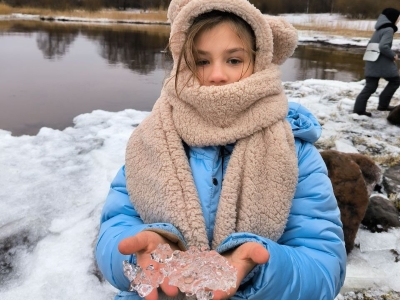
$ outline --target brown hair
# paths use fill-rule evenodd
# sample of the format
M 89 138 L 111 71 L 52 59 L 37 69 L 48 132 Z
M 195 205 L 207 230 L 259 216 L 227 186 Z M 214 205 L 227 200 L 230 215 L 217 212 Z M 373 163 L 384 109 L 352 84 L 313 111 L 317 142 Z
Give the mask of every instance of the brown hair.
M 178 59 L 176 71 L 174 76 L 175 78 L 175 88 L 178 95 L 177 86 L 178 78 L 180 71 L 186 67 L 182 67 L 182 59 L 190 71 L 191 71 L 192 75 L 197 77 L 196 52 L 194 45 L 195 38 L 204 31 L 212 29 L 218 25 L 224 23 L 228 23 L 233 26 L 233 27 L 240 39 L 244 40 L 244 44 L 248 46 L 248 50 L 250 53 L 250 62 L 254 64 L 256 48 L 256 40 L 254 32 L 250 25 L 240 17 L 232 13 L 214 10 L 200 15 L 195 18 L 186 35 L 185 41 L 181 49 Z

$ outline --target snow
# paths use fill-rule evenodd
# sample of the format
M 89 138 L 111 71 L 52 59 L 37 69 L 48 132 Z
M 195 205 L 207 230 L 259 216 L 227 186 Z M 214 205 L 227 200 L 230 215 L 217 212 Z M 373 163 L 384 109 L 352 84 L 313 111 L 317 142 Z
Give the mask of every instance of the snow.
M 289 21 L 292 25 L 302 25 L 307 26 L 322 25 L 322 23 L 325 27 L 327 23 L 332 28 L 338 27 L 350 29 L 365 30 L 374 30 L 375 20 L 348 20 L 345 16 L 338 14 L 333 14 L 326 13 L 322 14 L 283 14 L 282 16 Z
M 10 249 L 0 255 L 0 299 L 6 300 L 17 299 L 111 299 L 117 292 L 109 283 L 100 281 L 96 274 L 93 253 L 98 231 L 99 217 L 111 180 L 124 162 L 125 145 L 132 131 L 149 113 L 129 109 L 119 112 L 95 111 L 77 116 L 74 120 L 74 126 L 61 131 L 43 127 L 36 136 L 12 136 L 10 132 L 0 129 L 0 180 L 3 184 L 0 190 L 0 240 L 3 244 L 0 249 Z M 357 152 L 369 155 L 380 161 L 400 155 L 400 128 L 389 124 L 386 119 L 388 113 L 377 111 L 378 95 L 385 82 L 381 81 L 378 91 L 368 102 L 368 108 L 373 114 L 372 118 L 352 114 L 354 99 L 363 87 L 364 81 L 350 83 L 335 81 L 310 79 L 302 81 L 283 83 L 288 100 L 300 103 L 312 111 L 323 125 L 323 133 L 317 146 L 323 149 L 334 149 L 345 152 Z M 392 290 L 400 292 L 400 263 L 395 262 L 400 252 L 400 229 L 392 229 L 385 233 L 373 233 L 360 228 L 356 240 L 357 247 L 348 255 L 347 276 L 342 293 L 362 288 L 370 288 L 377 293 Z M 368 40 L 324 36 L 319 33 L 299 32 L 300 39 L 337 43 L 349 43 L 355 46 L 365 45 Z M 340 16 L 321 15 L 322 20 L 346 22 Z M 293 22 L 304 22 L 310 16 L 302 15 L 289 16 Z M 400 104 L 400 91 L 396 91 L 392 105 Z M 10 261 L 12 266 L 12 271 L 2 268 Z M 394 46 L 399 48 L 400 41 L 395 39 Z

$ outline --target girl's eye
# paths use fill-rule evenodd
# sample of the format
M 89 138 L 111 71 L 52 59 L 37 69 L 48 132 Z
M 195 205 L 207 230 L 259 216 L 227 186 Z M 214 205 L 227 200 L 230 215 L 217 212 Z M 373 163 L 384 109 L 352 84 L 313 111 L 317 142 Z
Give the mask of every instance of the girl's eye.
M 198 60 L 196 63 L 197 66 L 203 66 L 209 63 L 207 60 Z
M 235 65 L 242 63 L 243 62 L 239 59 L 230 59 L 229 58 L 228 63 Z

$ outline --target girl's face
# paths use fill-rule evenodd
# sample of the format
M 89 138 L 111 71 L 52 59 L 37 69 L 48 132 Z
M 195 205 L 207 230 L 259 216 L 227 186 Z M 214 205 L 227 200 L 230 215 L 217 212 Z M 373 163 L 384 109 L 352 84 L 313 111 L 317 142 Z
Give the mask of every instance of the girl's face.
M 229 23 L 222 23 L 210 29 L 200 32 L 194 41 L 196 65 L 197 69 L 197 76 L 200 80 L 200 84 L 206 86 L 218 86 L 236 82 L 251 75 L 254 69 L 254 64 L 251 58 L 250 45 L 245 45 L 244 40 L 239 37 L 237 33 Z

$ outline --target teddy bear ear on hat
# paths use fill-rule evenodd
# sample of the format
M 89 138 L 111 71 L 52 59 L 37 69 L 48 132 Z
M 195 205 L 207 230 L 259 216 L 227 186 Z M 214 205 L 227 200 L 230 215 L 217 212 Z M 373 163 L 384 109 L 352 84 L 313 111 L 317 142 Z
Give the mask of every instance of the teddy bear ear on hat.
M 286 20 L 282 17 L 264 15 L 272 31 L 273 41 L 273 54 L 272 63 L 280 65 L 284 63 L 285 60 L 293 54 L 297 46 L 298 39 L 297 30 Z
M 168 19 L 171 23 L 171 25 L 180 11 L 190 0 L 172 0 L 169 5 L 167 15 Z

